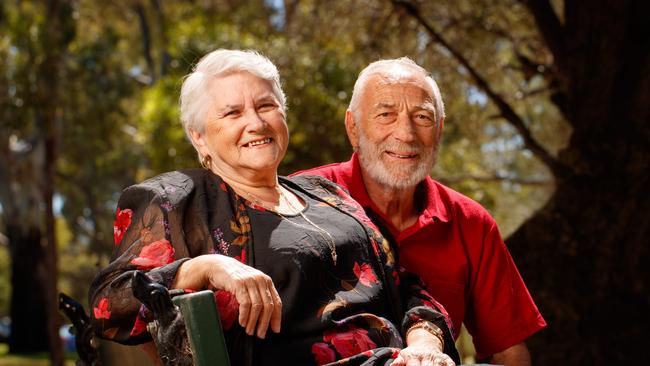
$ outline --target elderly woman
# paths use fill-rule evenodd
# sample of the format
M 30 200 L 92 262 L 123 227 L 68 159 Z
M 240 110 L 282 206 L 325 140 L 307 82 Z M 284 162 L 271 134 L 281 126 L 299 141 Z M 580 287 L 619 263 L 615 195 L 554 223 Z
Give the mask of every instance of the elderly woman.
M 204 168 L 166 173 L 126 189 L 120 199 L 114 228 L 115 246 L 112 262 L 93 281 L 90 293 L 94 327 L 100 336 L 125 344 L 137 344 L 151 341 L 145 325 L 151 320 L 147 309 L 134 298 L 129 281 L 134 270 L 143 270 L 151 280 L 170 288 L 215 291 L 231 360 L 234 365 L 273 365 L 278 363 L 300 365 L 335 363 L 363 364 L 382 364 L 393 358 L 393 365 L 454 364 L 443 350 L 457 358 L 445 311 L 410 276 L 396 269 L 393 252 L 361 207 L 336 185 L 319 177 L 278 178 L 277 169 L 287 150 L 288 132 L 285 116 L 285 100 L 276 67 L 265 57 L 250 51 L 217 50 L 204 57 L 183 83 L 181 94 L 181 120 Z

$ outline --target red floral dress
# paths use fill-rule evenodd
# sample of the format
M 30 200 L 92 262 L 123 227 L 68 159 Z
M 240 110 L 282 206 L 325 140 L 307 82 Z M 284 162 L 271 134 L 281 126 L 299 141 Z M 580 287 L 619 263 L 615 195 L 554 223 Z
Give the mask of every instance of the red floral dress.
M 126 189 L 118 204 L 114 230 L 116 246 L 111 263 L 97 276 L 90 289 L 93 325 L 100 336 L 125 344 L 137 344 L 151 340 L 145 325 L 150 320 L 149 311 L 133 297 L 129 282 L 134 270 L 144 270 L 151 279 L 166 286 L 170 285 L 181 263 L 191 257 L 211 253 L 231 256 L 268 274 L 273 281 L 283 301 L 282 330 L 279 334 L 268 332 L 265 340 L 246 335 L 237 322 L 238 305 L 232 293 L 217 291 L 215 296 L 225 334 L 232 365 L 273 365 L 278 363 L 302 365 L 319 365 L 331 363 L 360 364 L 383 364 L 396 356 L 403 343 L 403 330 L 419 319 L 428 319 L 445 331 L 446 352 L 458 361 L 446 313 L 422 288 L 417 278 L 397 269 L 392 249 L 356 202 L 341 188 L 319 177 L 281 178 L 281 184 L 302 198 L 307 203 L 302 215 L 282 216 L 264 210 L 239 197 L 217 176 L 205 170 L 187 170 L 167 173 Z M 332 241 L 336 248 L 337 258 L 335 265 L 330 252 Z

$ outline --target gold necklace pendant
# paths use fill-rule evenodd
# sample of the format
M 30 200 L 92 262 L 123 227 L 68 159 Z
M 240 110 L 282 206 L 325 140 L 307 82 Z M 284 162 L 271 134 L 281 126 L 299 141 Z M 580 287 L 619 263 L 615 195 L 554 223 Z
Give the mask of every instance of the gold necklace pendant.
M 290 200 L 285 195 L 278 183 L 275 188 L 279 195 L 280 199 L 278 209 L 281 204 L 281 201 L 284 200 L 286 205 L 291 209 L 291 215 L 299 215 L 316 230 L 326 244 L 329 249 L 333 263 L 336 267 L 337 261 L 337 255 L 335 242 L 331 234 L 313 222 L 303 213 L 303 209 L 297 209 Z M 249 201 L 263 208 L 268 211 L 276 214 L 290 223 L 303 229 L 309 231 L 311 229 L 299 223 L 295 222 L 275 208 L 270 207 L 262 200 L 254 194 L 240 188 L 241 191 L 245 193 Z
M 328 246 L 333 263 L 336 267 L 337 261 L 337 254 L 336 249 L 335 242 L 331 234 L 316 224 L 312 221 L 304 214 L 302 209 L 298 210 L 294 207 L 292 203 L 285 195 L 280 187 L 278 187 L 279 192 L 281 197 L 291 209 L 292 211 L 296 212 L 308 223 L 316 230 Z M 293 221 L 278 212 L 276 213 L 289 222 L 306 230 L 308 230 L 308 228 L 298 223 Z

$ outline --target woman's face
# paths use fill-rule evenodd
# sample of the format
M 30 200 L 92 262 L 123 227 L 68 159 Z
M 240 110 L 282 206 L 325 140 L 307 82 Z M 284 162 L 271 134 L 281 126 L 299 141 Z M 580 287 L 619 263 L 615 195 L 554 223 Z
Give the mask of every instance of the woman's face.
M 203 134 L 193 130 L 191 135 L 200 153 L 204 156 L 209 154 L 212 159 L 212 170 L 223 177 L 264 178 L 274 178 L 279 164 L 286 153 L 288 142 L 288 130 L 280 102 L 273 93 L 271 83 L 248 72 L 239 72 L 216 78 L 211 81 L 209 89 L 211 107 L 206 115 Z

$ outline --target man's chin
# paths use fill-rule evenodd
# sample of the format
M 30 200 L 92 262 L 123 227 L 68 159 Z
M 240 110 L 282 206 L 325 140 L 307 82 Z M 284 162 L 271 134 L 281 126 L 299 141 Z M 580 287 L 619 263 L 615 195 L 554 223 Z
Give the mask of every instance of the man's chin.
M 359 160 L 363 170 L 367 172 L 370 177 L 377 183 L 391 189 L 404 189 L 415 186 L 425 179 L 431 169 L 425 168 L 428 164 L 422 161 L 422 156 L 417 159 L 403 159 L 404 161 L 397 162 L 384 160 L 385 156 L 380 155 L 372 158 L 359 154 Z
M 385 169 L 379 173 L 378 171 L 370 172 L 370 177 L 378 183 L 392 189 L 403 189 L 415 186 L 424 178 L 422 177 L 415 177 L 412 170 L 405 172 L 406 171 L 398 172 L 391 172 Z

